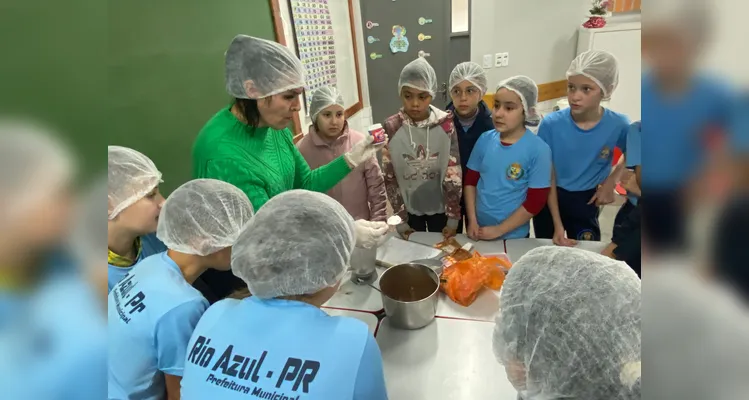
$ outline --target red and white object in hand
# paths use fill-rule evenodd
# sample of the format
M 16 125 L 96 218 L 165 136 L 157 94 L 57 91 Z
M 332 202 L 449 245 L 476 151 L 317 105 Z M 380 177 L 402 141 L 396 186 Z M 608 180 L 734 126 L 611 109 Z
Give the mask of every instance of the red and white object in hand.
M 385 142 L 386 140 L 386 134 L 384 129 L 381 124 L 377 124 L 370 126 L 368 129 L 369 134 L 373 136 L 375 144 Z

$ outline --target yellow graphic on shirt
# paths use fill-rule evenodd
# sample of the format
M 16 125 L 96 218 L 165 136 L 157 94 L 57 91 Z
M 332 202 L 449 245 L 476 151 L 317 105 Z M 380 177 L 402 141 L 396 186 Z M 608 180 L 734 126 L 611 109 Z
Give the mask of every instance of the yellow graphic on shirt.
M 512 163 L 508 168 L 506 172 L 507 178 L 511 180 L 518 180 L 523 177 L 525 172 L 521 165 L 522 164 L 515 162 L 517 163 Z
M 603 159 L 607 159 L 610 157 L 611 153 L 611 149 L 607 146 L 606 146 L 601 150 L 600 154 L 600 158 Z
M 593 231 L 587 230 L 580 232 L 578 236 L 578 240 L 587 241 L 593 241 L 594 239 Z
M 136 256 L 134 261 L 126 257 L 117 254 L 108 249 L 108 264 L 112 265 L 116 267 L 131 267 L 139 259 L 142 250 L 142 246 L 140 238 L 137 238 L 134 244 L 135 252 Z

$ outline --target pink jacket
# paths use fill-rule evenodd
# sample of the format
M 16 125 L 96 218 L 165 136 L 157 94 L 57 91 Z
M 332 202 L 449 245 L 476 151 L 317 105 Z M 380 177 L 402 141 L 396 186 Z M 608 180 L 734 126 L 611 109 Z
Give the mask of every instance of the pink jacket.
M 387 217 L 387 200 L 384 179 L 379 164 L 373 157 L 370 161 L 357 167 L 338 184 L 330 190 L 327 194 L 342 204 L 354 219 L 363 219 L 373 221 L 385 221 Z M 309 131 L 296 145 L 312 170 L 327 164 L 351 149 L 357 143 L 365 138 L 364 134 L 350 129 L 347 122 L 343 134 L 330 144 L 324 141 L 316 131 L 314 126 L 310 126 Z

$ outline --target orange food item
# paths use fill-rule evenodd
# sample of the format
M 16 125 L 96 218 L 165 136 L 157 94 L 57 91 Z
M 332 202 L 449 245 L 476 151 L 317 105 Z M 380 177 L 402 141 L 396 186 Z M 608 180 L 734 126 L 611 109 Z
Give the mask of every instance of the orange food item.
M 510 269 L 506 266 L 511 266 L 509 260 L 501 257 L 484 257 L 478 254 L 467 260 L 457 262 L 449 266 L 444 268 L 441 278 L 440 288 L 447 294 L 450 299 L 459 304 L 467 307 L 474 302 L 478 294 L 483 287 L 487 287 L 493 290 L 499 290 L 504 282 L 505 276 L 505 269 Z

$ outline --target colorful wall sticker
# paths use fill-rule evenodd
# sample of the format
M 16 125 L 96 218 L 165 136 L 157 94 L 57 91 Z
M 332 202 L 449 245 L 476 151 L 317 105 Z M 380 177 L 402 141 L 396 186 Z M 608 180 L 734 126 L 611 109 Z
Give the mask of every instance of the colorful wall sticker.
M 431 54 L 426 52 L 422 50 L 421 49 L 418 53 L 418 56 L 422 58 L 425 58 L 431 56 Z
M 368 36 L 367 40 L 369 44 L 373 44 L 374 43 L 380 41 L 380 39 L 372 36 Z
M 379 26 L 379 23 L 374 22 L 370 21 L 367 21 L 366 24 L 367 29 L 371 29 Z
M 406 28 L 402 26 L 398 25 L 394 25 L 392 29 L 393 37 L 390 42 L 390 48 L 392 53 L 407 52 L 409 47 L 409 42 L 406 36 Z
M 432 19 L 428 19 L 424 17 L 420 17 L 418 21 L 419 25 L 422 25 L 434 23 Z
M 423 34 L 424 33 L 420 33 L 418 36 L 418 40 L 420 41 L 431 40 L 432 38 L 432 36 Z
M 374 52 L 370 54 L 370 58 L 373 60 L 376 60 L 383 57 L 383 55 Z

